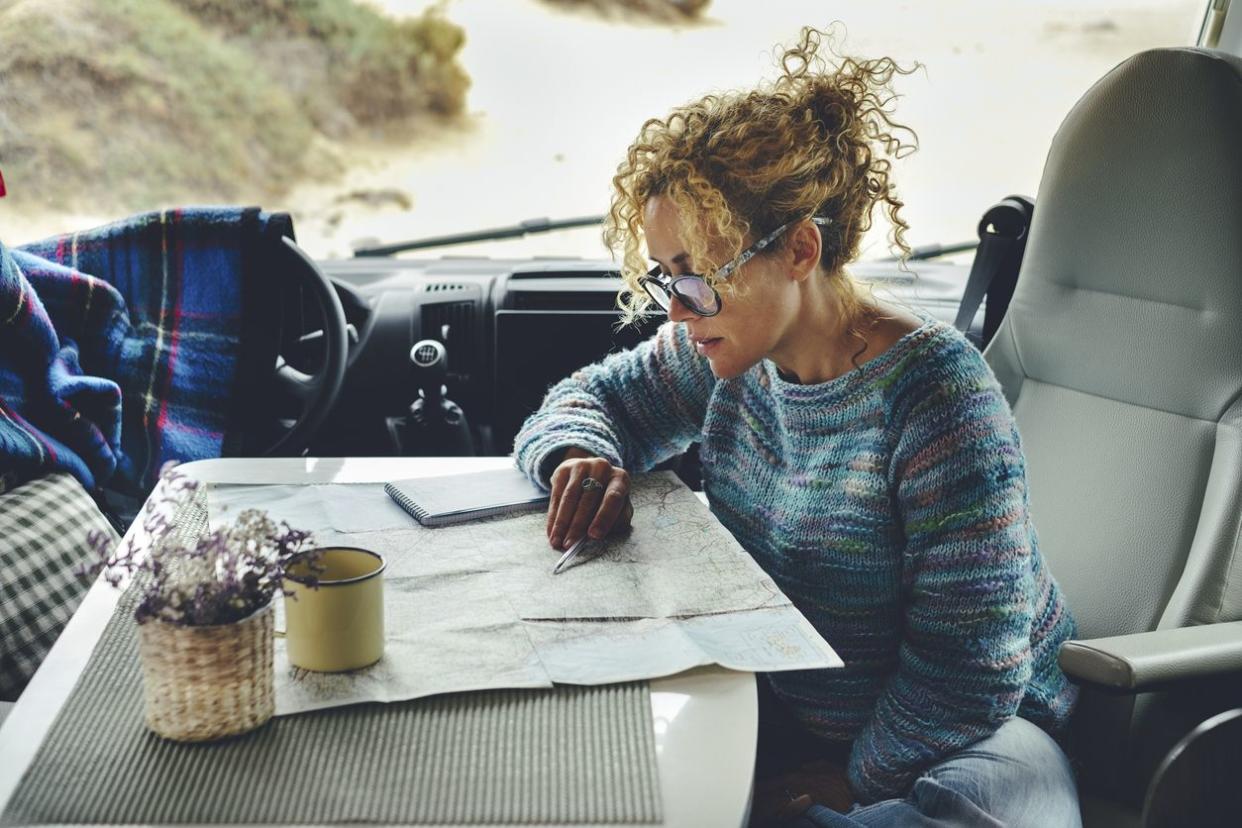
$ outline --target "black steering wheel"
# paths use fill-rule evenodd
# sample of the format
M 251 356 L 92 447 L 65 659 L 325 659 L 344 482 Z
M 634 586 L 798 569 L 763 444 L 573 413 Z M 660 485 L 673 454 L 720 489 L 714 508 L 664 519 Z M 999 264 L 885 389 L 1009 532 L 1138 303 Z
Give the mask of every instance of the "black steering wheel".
M 346 320 L 342 304 L 331 282 L 314 261 L 289 237 L 281 237 L 281 259 L 288 263 L 290 271 L 297 275 L 298 284 L 312 297 L 319 311 L 323 325 L 323 358 L 316 371 L 309 374 L 295 368 L 281 355 L 277 355 L 273 376 L 276 388 L 297 402 L 299 412 L 292 425 L 283 426 L 274 441 L 258 453 L 263 456 L 300 454 L 309 444 L 311 438 L 335 404 L 344 380 L 349 348 Z

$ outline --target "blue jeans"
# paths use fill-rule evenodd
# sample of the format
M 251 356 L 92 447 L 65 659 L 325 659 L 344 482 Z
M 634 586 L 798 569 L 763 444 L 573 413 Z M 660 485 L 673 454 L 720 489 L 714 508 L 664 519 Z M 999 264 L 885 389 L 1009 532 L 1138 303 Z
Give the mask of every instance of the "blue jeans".
M 955 754 L 921 774 L 905 798 L 885 800 L 865 806 L 856 806 L 844 815 L 821 805 L 814 805 L 792 824 L 798 828 L 857 828 L 861 826 L 979 826 L 1021 828 L 1081 828 L 1075 780 L 1068 759 L 1054 740 L 1036 725 L 1016 717 L 1001 726 L 995 734 Z

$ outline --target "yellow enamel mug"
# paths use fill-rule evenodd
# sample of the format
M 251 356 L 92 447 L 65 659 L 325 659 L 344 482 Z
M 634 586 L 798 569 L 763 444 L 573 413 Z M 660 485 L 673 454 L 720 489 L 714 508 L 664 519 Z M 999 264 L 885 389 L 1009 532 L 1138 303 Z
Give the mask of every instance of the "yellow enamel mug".
M 286 645 L 288 659 L 293 666 L 316 672 L 339 672 L 361 668 L 377 662 L 382 655 L 384 642 L 383 583 L 382 576 L 386 563 L 382 555 L 365 549 L 345 547 L 332 547 L 319 550 L 321 571 L 312 573 L 309 567 L 293 568 L 284 583 L 285 589 L 294 595 L 285 597 Z M 318 588 L 311 588 L 301 581 L 311 573 L 318 578 Z

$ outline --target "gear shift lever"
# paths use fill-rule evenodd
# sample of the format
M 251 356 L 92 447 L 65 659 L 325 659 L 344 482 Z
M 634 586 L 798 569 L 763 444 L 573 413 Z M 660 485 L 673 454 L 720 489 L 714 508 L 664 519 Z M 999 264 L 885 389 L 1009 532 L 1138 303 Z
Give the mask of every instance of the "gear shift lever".
M 468 456 L 474 454 L 473 443 L 468 422 L 460 407 L 445 396 L 444 381 L 447 375 L 447 350 L 444 344 L 434 339 L 424 339 L 415 343 L 409 354 L 419 395 L 412 404 L 403 426 L 398 430 L 398 444 L 402 454 L 409 455 Z

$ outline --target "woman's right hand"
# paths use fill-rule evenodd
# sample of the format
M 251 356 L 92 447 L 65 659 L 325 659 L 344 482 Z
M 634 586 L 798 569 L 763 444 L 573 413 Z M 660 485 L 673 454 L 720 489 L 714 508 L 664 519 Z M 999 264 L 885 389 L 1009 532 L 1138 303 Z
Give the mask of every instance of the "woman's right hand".
M 553 549 L 566 550 L 585 535 L 595 540 L 629 528 L 633 513 L 630 497 L 630 477 L 624 469 L 611 465 L 608 461 L 577 448 L 569 448 L 551 476 L 551 491 L 547 523 L 547 534 Z M 582 485 L 585 480 L 591 480 L 600 485 Z

